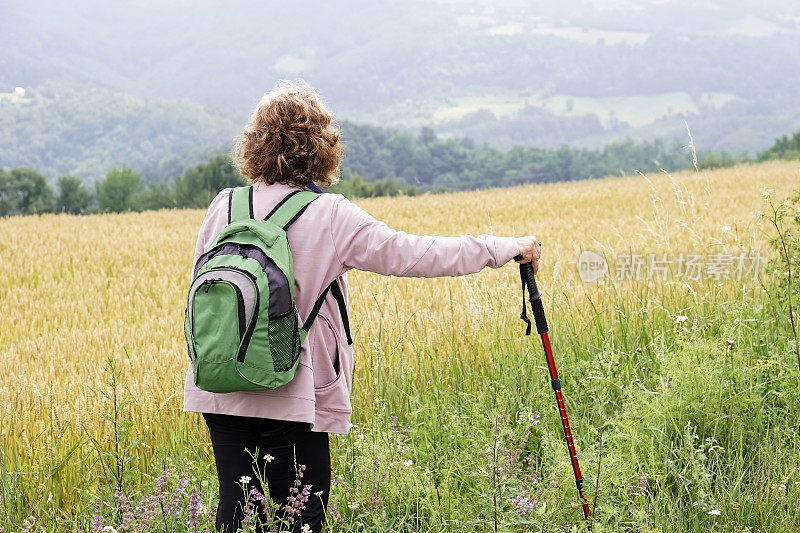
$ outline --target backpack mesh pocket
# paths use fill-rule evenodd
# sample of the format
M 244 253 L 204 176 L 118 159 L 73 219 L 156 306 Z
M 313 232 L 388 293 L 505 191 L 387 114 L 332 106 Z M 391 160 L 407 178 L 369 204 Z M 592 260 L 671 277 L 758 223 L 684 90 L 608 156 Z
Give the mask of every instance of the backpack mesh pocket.
M 280 317 L 270 318 L 268 328 L 268 332 L 271 352 L 275 373 L 284 372 L 293 368 L 297 361 L 300 351 L 300 347 L 298 325 L 297 310 L 293 308 L 290 312 Z

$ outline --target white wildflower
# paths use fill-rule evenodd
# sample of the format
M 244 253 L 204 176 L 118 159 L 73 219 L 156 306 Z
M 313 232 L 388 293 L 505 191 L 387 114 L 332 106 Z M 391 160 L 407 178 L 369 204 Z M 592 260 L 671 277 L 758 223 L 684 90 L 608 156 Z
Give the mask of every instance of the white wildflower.
M 688 321 L 688 316 L 684 315 L 675 315 L 675 319 L 678 324 L 685 322 L 687 319 Z
M 727 225 L 723 225 L 721 229 L 723 234 L 726 234 L 730 232 L 731 230 L 731 226 Z
M 274 460 L 274 458 L 271 454 L 267 454 L 263 456 L 263 459 L 268 463 L 269 463 Z
M 319 492 L 314 492 L 313 494 L 318 497 L 321 497 L 324 491 L 317 491 Z
M 405 461 L 404 464 L 407 467 L 411 467 L 413 465 L 413 461 L 410 459 L 409 459 Z
M 102 530 L 103 533 L 117 533 L 117 531 L 113 526 L 107 525 L 108 526 L 104 526 Z
M 239 480 L 239 482 L 245 484 L 249 484 L 252 478 L 249 476 L 241 476 Z
M 721 511 L 717 509 L 713 509 L 707 512 L 708 515 L 713 515 L 717 516 L 721 515 Z
M 309 525 L 308 524 L 304 524 L 301 529 L 301 533 L 311 533 L 312 531 Z

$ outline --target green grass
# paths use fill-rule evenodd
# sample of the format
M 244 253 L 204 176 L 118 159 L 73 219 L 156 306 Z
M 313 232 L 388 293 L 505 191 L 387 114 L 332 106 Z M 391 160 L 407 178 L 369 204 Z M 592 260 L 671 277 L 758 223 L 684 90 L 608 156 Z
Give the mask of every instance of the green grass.
M 718 312 L 686 327 L 663 315 L 638 321 L 626 310 L 584 335 L 569 329 L 569 322 L 556 314 L 553 324 L 554 346 L 589 495 L 593 499 L 602 439 L 602 457 L 594 531 L 733 531 L 785 531 L 800 527 L 800 483 L 797 429 L 800 424 L 800 378 L 780 337 L 778 318 L 757 305 L 719 301 Z M 494 529 L 492 495 L 497 492 L 499 530 L 561 531 L 582 522 L 558 417 L 537 338 L 508 338 L 507 319 L 499 318 L 497 334 L 488 346 L 475 347 L 491 351 L 493 366 L 476 372 L 458 365 L 463 356 L 454 353 L 450 369 L 433 369 L 423 388 L 413 387 L 400 371 L 384 373 L 383 392 L 375 406 L 356 406 L 362 415 L 354 435 L 337 441 L 337 476 L 362 496 L 355 511 L 345 508 L 345 498 L 333 498 L 349 523 L 360 521 L 370 530 L 412 531 L 485 530 Z M 389 481 L 380 486 L 387 517 L 365 502 L 375 484 L 368 475 L 374 456 L 391 464 Z M 520 516 L 507 501 L 527 489 L 539 493 L 537 509 L 528 517 Z M 408 428 L 407 451 L 396 458 L 388 411 L 395 410 L 401 426 Z M 499 423 L 499 448 L 522 454 L 500 457 L 500 485 L 492 486 L 494 423 Z M 529 471 L 521 459 L 530 454 L 540 472 L 538 485 L 524 484 Z M 534 409 L 542 414 L 526 443 L 520 442 Z M 437 372 L 454 377 L 448 385 L 441 387 Z M 401 466 L 405 457 L 414 461 L 412 469 Z
M 789 531 L 800 527 L 800 382 L 786 338 L 785 316 L 767 302 L 747 301 L 717 301 L 694 309 L 698 318 L 678 325 L 667 313 L 639 313 L 626 308 L 599 314 L 590 330 L 575 331 L 562 311 L 551 315 L 553 344 L 590 500 L 595 496 L 598 458 L 602 452 L 594 531 Z M 447 335 L 435 349 L 447 352 L 448 368 L 436 367 L 429 353 L 404 354 L 407 366 L 388 366 L 377 350 L 362 363 L 375 366 L 376 400 L 372 405 L 355 405 L 356 426 L 348 437 L 333 437 L 334 486 L 332 503 L 348 525 L 333 524 L 332 531 L 493 531 L 496 511 L 499 531 L 584 531 L 557 411 L 537 337 L 522 338 L 514 311 L 504 308 L 485 327 L 491 334 L 475 339 L 473 350 L 491 354 L 489 366 L 471 368 L 469 354 L 451 352 Z M 26 487 L 51 485 L 52 494 L 57 493 L 59 465 L 70 458 L 76 447 L 93 444 L 60 442 L 54 434 L 38 465 L 19 464 L 5 454 L 0 462 L 0 524 L 12 532 L 29 513 L 40 531 L 64 531 L 76 526 L 87 531 L 95 499 L 87 490 L 81 507 L 62 515 L 48 494 L 27 492 Z M 190 470 L 190 486 L 214 493 L 213 463 L 195 415 L 186 415 L 184 426 L 165 428 L 167 438 L 147 462 L 133 450 L 129 464 L 133 472 L 125 484 L 131 492 L 145 490 L 167 462 Z M 526 489 L 537 505 L 529 515 L 518 514 L 510 502 Z M 542 413 L 538 424 L 527 430 L 536 411 Z M 538 470 L 538 483 L 529 479 Z

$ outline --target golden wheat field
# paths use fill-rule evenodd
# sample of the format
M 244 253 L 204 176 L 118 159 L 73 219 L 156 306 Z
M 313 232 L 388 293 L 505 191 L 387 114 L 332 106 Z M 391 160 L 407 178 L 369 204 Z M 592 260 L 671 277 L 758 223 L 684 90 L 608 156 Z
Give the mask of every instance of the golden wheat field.
M 182 388 L 187 362 L 182 323 L 195 239 L 204 211 L 168 211 L 84 216 L 48 215 L 0 219 L 0 377 L 0 424 L 3 453 L 17 464 L 28 466 L 35 483 L 49 487 L 59 505 L 69 506 L 81 481 L 92 479 L 79 456 L 92 456 L 88 440 L 73 448 L 81 433 L 105 439 L 100 390 L 107 381 L 106 359 L 113 355 L 123 375 L 122 392 L 131 400 L 128 408 L 135 435 L 143 439 L 142 458 L 155 446 L 180 447 L 181 435 L 201 430 L 199 416 L 181 413 Z M 778 162 L 711 171 L 660 174 L 438 195 L 361 200 L 357 203 L 392 227 L 414 233 L 451 235 L 489 233 L 499 235 L 536 235 L 544 245 L 540 281 L 547 307 L 558 316 L 589 327 L 593 309 L 626 301 L 634 305 L 641 300 L 641 284 L 617 284 L 614 291 L 578 280 L 575 262 L 580 251 L 587 248 L 611 256 L 626 252 L 708 253 L 718 250 L 769 255 L 767 231 L 755 214 L 763 208 L 760 189 L 769 186 L 782 198 L 800 185 L 797 162 Z M 357 420 L 359 406 L 369 405 L 375 393 L 377 372 L 434 373 L 442 362 L 415 356 L 438 343 L 471 348 L 465 366 L 477 368 L 492 335 L 519 336 L 520 287 L 515 265 L 462 278 L 431 280 L 385 278 L 368 273 L 351 272 L 349 282 L 356 355 L 354 402 Z M 683 290 L 680 283 L 653 283 L 653 297 L 668 298 L 670 290 Z M 712 281 L 696 291 L 714 290 Z M 448 373 L 443 370 L 439 376 L 446 387 Z

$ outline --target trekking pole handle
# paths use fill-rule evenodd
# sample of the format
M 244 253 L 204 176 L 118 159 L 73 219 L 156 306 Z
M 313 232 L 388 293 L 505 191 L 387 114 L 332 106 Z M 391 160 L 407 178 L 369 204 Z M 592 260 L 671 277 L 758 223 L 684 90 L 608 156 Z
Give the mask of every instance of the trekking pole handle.
M 534 300 L 541 300 L 541 294 L 536 283 L 532 263 L 528 263 L 520 264 L 521 275 L 529 293 L 529 300 L 533 306 Z M 523 255 L 518 255 L 513 259 L 518 260 L 523 259 Z
M 530 302 L 534 319 L 536 325 L 537 333 L 541 334 L 549 331 L 541 299 L 541 294 L 537 286 L 532 263 L 528 262 L 519 265 L 522 280 L 527 288 Z M 523 260 L 522 254 L 515 256 L 514 260 Z

